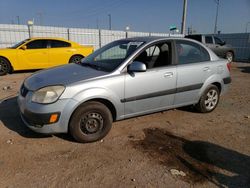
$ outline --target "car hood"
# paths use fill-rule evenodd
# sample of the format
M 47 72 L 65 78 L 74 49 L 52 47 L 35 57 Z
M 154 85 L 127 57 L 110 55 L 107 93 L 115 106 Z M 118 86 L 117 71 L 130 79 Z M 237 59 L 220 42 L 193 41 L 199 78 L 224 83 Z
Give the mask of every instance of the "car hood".
M 26 79 L 24 83 L 26 87 L 30 90 L 34 91 L 47 86 L 58 85 L 62 85 L 66 86 L 68 85 L 76 82 L 85 80 L 102 76 L 108 74 L 107 72 L 96 70 L 90 67 L 87 67 L 71 63 L 73 64 L 69 64 L 49 69 L 40 71 L 31 76 Z

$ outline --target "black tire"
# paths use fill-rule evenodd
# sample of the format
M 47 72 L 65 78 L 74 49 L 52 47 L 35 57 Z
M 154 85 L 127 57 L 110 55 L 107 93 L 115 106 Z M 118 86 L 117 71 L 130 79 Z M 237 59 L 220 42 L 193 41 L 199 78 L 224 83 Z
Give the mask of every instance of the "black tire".
M 69 63 L 74 63 L 78 64 L 81 63 L 81 59 L 85 58 L 84 57 L 80 55 L 75 55 L 71 57 L 69 61 Z
M 219 102 L 220 97 L 220 93 L 218 88 L 214 85 L 210 85 L 205 91 L 201 97 L 199 101 L 195 106 L 198 111 L 202 113 L 206 113 L 211 112 L 216 108 Z
M 0 57 L 0 76 L 5 75 L 11 71 L 11 66 L 8 60 L 2 57 Z
M 233 62 L 234 58 L 234 56 L 233 52 L 229 51 L 228 51 L 225 56 L 225 57 L 228 61 L 229 63 Z
M 112 126 L 112 121 L 113 121 L 111 112 L 110 111 L 104 104 L 98 102 L 92 101 L 84 104 L 77 108 L 75 112 L 73 114 L 71 118 L 69 126 L 69 130 L 71 134 L 74 138 L 76 141 L 84 143 L 89 142 L 93 142 L 101 139 L 107 135 L 110 130 Z

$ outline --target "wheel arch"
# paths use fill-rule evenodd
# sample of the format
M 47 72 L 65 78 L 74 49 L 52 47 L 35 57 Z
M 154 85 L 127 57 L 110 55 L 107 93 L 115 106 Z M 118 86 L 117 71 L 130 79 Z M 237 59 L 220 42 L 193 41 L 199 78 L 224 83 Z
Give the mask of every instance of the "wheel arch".
M 211 82 L 211 85 L 215 85 L 218 89 L 220 94 L 222 89 L 221 83 L 217 82 L 213 82 L 212 84 Z
M 92 98 L 94 99 L 90 99 L 83 102 L 78 105 L 73 111 L 70 116 L 69 123 L 75 111 L 80 107 L 88 102 L 98 102 L 104 105 L 110 110 L 113 120 L 114 121 L 116 120 L 117 116 L 117 111 L 114 105 L 110 100 L 102 98 Z

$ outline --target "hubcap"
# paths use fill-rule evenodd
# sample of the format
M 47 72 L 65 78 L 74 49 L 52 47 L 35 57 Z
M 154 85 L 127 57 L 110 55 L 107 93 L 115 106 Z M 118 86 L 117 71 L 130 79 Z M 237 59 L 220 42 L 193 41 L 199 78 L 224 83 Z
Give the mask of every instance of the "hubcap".
M 81 57 L 74 57 L 73 59 L 73 63 L 78 63 L 76 64 L 80 63 L 81 59 Z
M 87 114 L 81 119 L 80 124 L 80 128 L 83 133 L 88 134 L 92 134 L 96 133 L 101 130 L 102 130 L 103 126 L 103 120 L 102 116 L 98 113 L 89 113 Z
M 210 90 L 207 94 L 205 102 L 205 105 L 208 110 L 211 110 L 216 107 L 218 100 L 218 94 L 216 90 Z
M 4 72 L 7 71 L 7 64 L 3 62 L 0 60 L 0 72 Z

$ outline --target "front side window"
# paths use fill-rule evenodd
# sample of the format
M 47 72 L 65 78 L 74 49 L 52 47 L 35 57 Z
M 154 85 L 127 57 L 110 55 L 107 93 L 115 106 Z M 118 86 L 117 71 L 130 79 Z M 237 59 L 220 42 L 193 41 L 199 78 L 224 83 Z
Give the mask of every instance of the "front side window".
M 86 66 L 90 66 L 90 67 L 109 72 L 111 72 L 116 69 L 119 65 L 137 49 L 145 42 L 139 41 L 119 40 L 121 41 L 115 41 L 101 48 L 82 60 L 82 61 L 81 65 Z
M 213 40 L 211 36 L 205 36 L 205 43 L 209 44 L 213 44 Z
M 54 40 L 50 40 L 49 43 L 51 48 L 58 48 L 65 47 L 69 47 L 72 45 L 69 43 L 64 41 Z
M 138 55 L 135 59 L 134 61 L 139 61 L 145 64 L 148 69 L 159 67 L 166 66 L 171 64 L 171 43 L 169 42 L 160 42 L 149 47 Z
M 178 64 L 199 63 L 197 62 L 209 61 L 210 59 L 209 53 L 206 50 L 206 49 L 199 45 L 198 44 L 187 41 L 176 41 L 176 48 L 178 59 Z
M 28 50 L 29 49 L 42 49 L 47 48 L 47 40 L 36 40 L 32 41 L 26 44 Z

